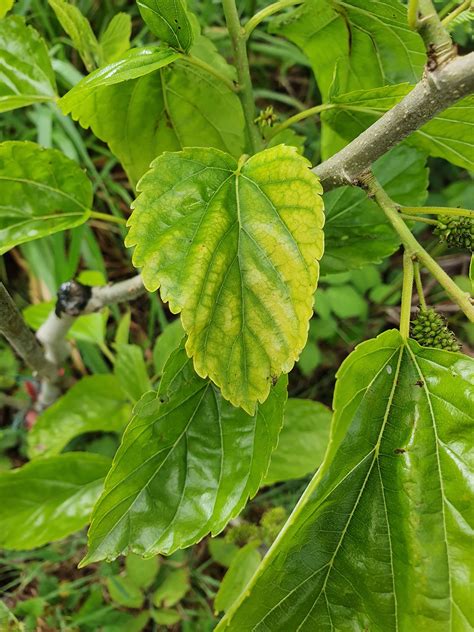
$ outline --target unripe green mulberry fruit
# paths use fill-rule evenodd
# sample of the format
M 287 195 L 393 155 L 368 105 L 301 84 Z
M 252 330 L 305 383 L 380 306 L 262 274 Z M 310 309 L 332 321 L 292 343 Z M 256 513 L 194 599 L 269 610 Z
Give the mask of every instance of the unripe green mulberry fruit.
M 455 352 L 460 350 L 460 346 L 454 334 L 446 325 L 445 319 L 433 309 L 432 308 L 425 310 L 420 310 L 411 324 L 411 338 L 415 340 L 422 346 L 437 348 Z
M 472 253 L 474 249 L 474 219 L 467 217 L 460 217 L 440 216 L 439 221 L 439 225 L 434 229 L 434 233 L 440 238 L 440 241 L 445 241 L 449 247 L 455 247 L 468 250 Z

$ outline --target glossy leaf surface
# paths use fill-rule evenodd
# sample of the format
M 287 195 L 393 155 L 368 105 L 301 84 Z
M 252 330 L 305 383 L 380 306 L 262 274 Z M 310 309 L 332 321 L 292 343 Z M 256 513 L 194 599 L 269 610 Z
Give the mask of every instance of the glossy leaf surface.
M 83 61 L 86 68 L 90 72 L 96 68 L 100 60 L 100 49 L 99 44 L 88 20 L 75 5 L 71 4 L 65 0 L 48 0 L 49 3 L 62 27 L 71 39 L 74 47 L 79 53 Z
M 175 151 L 187 146 L 211 146 L 228 152 L 237 158 L 242 154 L 244 145 L 244 125 L 242 109 L 238 96 L 215 77 L 182 61 L 176 61 L 171 67 L 140 78 L 92 90 L 85 99 L 66 99 L 63 106 L 65 113 L 71 111 L 72 116 L 84 127 L 91 127 L 95 135 L 109 144 L 112 151 L 121 162 L 134 186 L 155 158 L 165 151 Z M 222 65 L 222 58 L 208 55 L 206 58 Z M 150 101 L 154 104 L 150 111 Z
M 86 453 L 75 452 L 31 462 L 20 468 L 0 473 L 0 520 L 2 527 L 0 531 L 0 547 L 7 549 L 31 549 L 52 541 L 60 539 L 80 529 L 88 522 L 92 508 L 103 487 L 103 480 L 110 466 L 110 460 L 102 456 Z
M 471 484 L 473 463 L 471 443 L 474 420 L 474 362 L 469 356 L 422 347 L 410 340 L 407 345 L 393 329 L 359 346 L 340 367 L 336 389 L 331 442 L 325 461 L 306 493 L 306 497 L 287 524 L 281 538 L 264 561 L 244 599 L 227 620 L 217 629 L 246 630 L 310 630 L 367 629 L 379 632 L 422 630 L 469 630 L 474 623 L 469 590 L 473 574 L 471 528 L 473 517 Z
M 56 455 L 75 437 L 85 433 L 101 431 L 106 432 L 120 432 L 128 421 L 130 413 L 130 407 L 127 403 L 127 398 L 116 377 L 111 375 L 96 375 L 84 377 L 78 382 L 64 395 L 45 411 L 40 414 L 35 424 L 28 435 L 29 457 Z
M 251 416 L 226 402 L 210 381 L 199 378 L 193 370 L 191 363 L 182 347 L 172 357 L 166 366 L 159 393 L 147 393 L 135 407 L 134 416 L 125 432 L 102 496 L 95 509 L 89 536 L 89 552 L 85 562 L 114 558 L 129 551 L 148 556 L 158 553 L 167 554 L 195 543 L 210 532 L 217 533 L 242 509 L 249 497 L 256 493 L 264 476 L 282 424 L 284 403 L 286 399 L 286 379 L 282 378 L 273 389 L 267 401 Z
M 183 0 L 137 0 L 138 7 L 143 18 L 155 36 L 172 47 L 183 52 L 188 52 L 193 42 L 193 30 L 186 9 L 185 4 Z
M 45 149 L 34 143 L 26 142 L 8 141 L 0 144 L 0 255 L 19 244 L 77 226 L 86 221 L 89 215 L 92 202 L 92 186 L 86 175 L 77 164 L 55 149 Z
M 321 269 L 324 274 L 343 272 L 352 268 L 359 268 L 370 263 L 378 263 L 395 252 L 400 244 L 399 238 L 376 203 L 368 198 L 362 190 L 352 187 L 340 187 L 324 195 L 326 217 L 325 230 L 325 253 L 321 263 Z M 397 202 L 405 205 L 420 206 L 425 202 L 428 184 L 428 170 L 426 166 L 426 155 L 404 144 L 395 148 L 376 162 L 373 168 L 375 174 L 389 195 Z
M 460 101 L 437 116 L 408 137 L 407 142 L 419 148 L 433 156 L 443 158 L 461 167 L 474 169 L 474 134 L 472 122 L 474 114 L 474 97 L 471 96 Z M 322 114 L 322 120 L 348 142 L 373 123 L 386 111 L 398 103 L 412 88 L 406 84 L 402 84 L 364 91 L 358 91 L 332 98 L 336 107 Z
M 16 16 L 10 16 L 0 21 L 0 112 L 6 111 L 32 104 L 56 100 L 56 87 L 54 75 L 45 43 L 36 31 L 31 27 L 25 25 L 23 18 Z
M 140 195 L 135 202 L 126 246 L 136 246 L 133 258 L 134 265 L 141 268 L 145 286 L 152 292 L 159 287 L 164 301 L 169 302 L 172 313 L 181 312 L 181 320 L 188 336 L 186 347 L 188 354 L 193 357 L 195 370 L 203 377 L 209 376 L 220 388 L 224 397 L 252 414 L 257 402 L 265 401 L 272 384 L 282 372 L 289 372 L 305 344 L 323 247 L 322 227 L 324 222 L 320 184 L 308 168 L 309 163 L 292 148 L 281 145 L 261 152 L 239 165 L 230 155 L 211 149 L 191 149 L 158 157 L 139 185 Z
M 94 71 L 79 82 L 76 86 L 60 99 L 59 104 L 64 114 L 68 114 L 75 108 L 84 108 L 88 100 L 92 99 L 96 91 L 100 88 L 139 78 L 155 71 L 173 62 L 181 55 L 166 46 L 148 46 L 150 47 L 134 48 L 129 50 L 119 59 Z
M 270 485 L 277 482 L 300 478 L 316 470 L 321 463 L 329 440 L 329 431 L 332 414 L 330 410 L 322 404 L 311 400 L 291 398 L 286 402 L 283 426 L 279 436 L 278 445 L 272 455 L 269 469 L 264 481 L 264 485 Z

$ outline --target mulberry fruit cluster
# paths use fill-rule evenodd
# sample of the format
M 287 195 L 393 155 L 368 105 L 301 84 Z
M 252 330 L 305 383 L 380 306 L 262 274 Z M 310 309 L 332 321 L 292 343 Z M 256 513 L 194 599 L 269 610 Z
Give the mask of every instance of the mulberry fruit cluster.
M 433 309 L 432 308 L 425 310 L 420 310 L 411 324 L 411 338 L 415 340 L 422 346 L 437 348 L 455 352 L 460 350 L 460 346 L 454 334 L 446 325 L 445 319 Z
M 434 229 L 434 233 L 439 237 L 440 241 L 445 241 L 449 247 L 455 247 L 468 250 L 472 253 L 474 250 L 474 219 L 467 217 L 458 217 L 440 216 L 439 221 L 439 225 Z

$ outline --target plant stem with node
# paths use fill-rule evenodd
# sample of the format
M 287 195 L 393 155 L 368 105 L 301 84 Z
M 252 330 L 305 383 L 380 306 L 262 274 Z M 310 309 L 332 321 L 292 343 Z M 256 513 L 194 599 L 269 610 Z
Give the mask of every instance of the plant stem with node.
M 403 258 L 403 280 L 400 315 L 400 334 L 405 341 L 409 338 L 411 312 L 413 284 L 414 278 L 414 269 L 412 256 L 405 250 Z
M 373 175 L 372 173 L 367 173 L 361 177 L 361 181 L 367 188 L 383 211 L 398 234 L 404 246 L 407 253 L 411 256 L 416 258 L 433 276 L 444 289 L 451 298 L 460 308 L 471 322 L 474 322 L 474 308 L 472 304 L 468 293 L 463 292 L 450 277 L 437 263 L 419 243 L 401 217 L 395 202 L 391 200 L 383 188 Z
M 262 140 L 254 122 L 255 116 L 255 106 L 254 102 L 252 84 L 246 47 L 246 34 L 240 23 L 236 5 L 234 0 L 223 0 L 223 5 L 224 13 L 231 41 L 234 54 L 234 58 L 240 90 L 239 95 L 242 105 L 245 119 L 248 144 L 252 154 L 256 153 L 262 149 Z

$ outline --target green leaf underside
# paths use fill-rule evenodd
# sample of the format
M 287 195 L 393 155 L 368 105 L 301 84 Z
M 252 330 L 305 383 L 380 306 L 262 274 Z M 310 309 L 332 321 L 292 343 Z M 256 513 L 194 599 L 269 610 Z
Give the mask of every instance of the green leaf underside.
M 51 456 L 57 454 L 75 437 L 88 432 L 120 432 L 128 421 L 130 413 L 130 407 L 116 377 L 111 375 L 95 375 L 82 378 L 70 390 L 39 416 L 35 424 L 28 435 L 28 453 L 30 458 L 41 456 Z
M 406 81 L 414 84 L 421 76 L 426 59 L 424 45 L 420 36 L 408 27 L 406 9 L 398 0 L 306 0 L 301 7 L 296 8 L 291 15 L 276 19 L 276 32 L 288 38 L 303 50 L 311 64 L 324 102 L 332 100 L 331 96 Z M 344 146 L 344 142 L 333 128 L 328 127 L 322 118 L 322 158 L 326 159 Z
M 336 273 L 364 266 L 370 263 L 378 263 L 395 252 L 401 243 L 399 238 L 376 203 L 368 198 L 365 192 L 353 187 L 341 187 L 324 195 L 326 217 L 325 230 L 325 252 L 321 264 L 322 274 Z M 428 183 L 428 172 L 425 154 L 412 147 L 403 144 L 393 149 L 374 164 L 373 170 L 389 195 L 398 203 L 413 206 L 421 206 L 426 199 Z
M 182 346 L 167 363 L 158 395 L 153 392 L 144 395 L 135 408 L 133 418 L 126 430 L 106 483 L 105 490 L 95 509 L 89 535 L 89 552 L 85 562 L 114 558 L 129 551 L 148 556 L 158 553 L 169 554 L 178 548 L 184 548 L 196 542 L 210 532 L 216 534 L 242 509 L 249 497 L 256 493 L 265 474 L 282 425 L 283 409 L 286 398 L 286 378 L 282 378 L 273 389 L 267 401 L 251 416 L 227 403 L 209 380 L 203 380 L 196 375 Z
M 306 0 L 293 13 L 276 21 L 273 29 L 289 39 L 302 49 L 310 61 L 324 99 L 328 99 L 336 70 L 339 93 L 405 81 L 415 82 L 420 78 L 426 59 L 423 43 L 419 35 L 408 27 L 405 7 L 395 0 L 331 0 Z M 374 62 L 368 63 L 368 58 Z
M 110 466 L 110 460 L 102 456 L 86 453 L 73 452 L 66 454 L 38 460 L 17 469 L 0 473 L 0 520 L 2 527 L 0 531 L 0 544 L 2 548 L 18 550 L 35 548 L 49 542 L 60 539 L 82 528 L 88 521 L 94 504 L 100 494 L 103 484 L 103 480 Z
M 472 170 L 474 166 L 474 97 L 470 96 L 458 102 L 438 115 L 408 137 L 407 142 L 436 157 L 443 158 L 461 167 Z M 327 111 L 322 114 L 323 121 L 347 141 L 352 140 L 379 118 L 384 113 L 396 105 L 413 88 L 407 84 L 393 85 L 370 90 L 358 91 L 338 96 L 333 99 L 336 108 Z
M 137 0 L 137 4 L 143 19 L 147 24 L 154 35 L 174 48 L 186 52 L 191 48 L 193 41 L 193 30 L 183 0 Z
M 55 100 L 56 96 L 56 87 L 54 75 L 45 43 L 34 29 L 25 25 L 23 18 L 16 16 L 10 16 L 0 21 L 0 112 L 6 111 L 36 103 Z
M 443 632 L 469 630 L 474 624 L 469 585 L 472 574 L 471 527 L 474 517 L 470 502 L 473 459 L 469 449 L 473 427 L 473 360 L 467 356 L 423 347 L 412 341 L 405 344 L 393 329 L 359 346 L 340 367 L 335 395 L 335 411 L 329 448 L 323 466 L 311 485 L 312 492 L 290 519 L 283 536 L 264 561 L 245 597 L 233 614 L 217 629 L 245 630 L 335 630 L 350 629 L 390 632 L 419 629 Z
M 174 62 L 170 70 L 165 68 L 142 77 L 108 86 L 103 86 L 76 96 L 69 93 L 61 103 L 64 113 L 71 112 L 72 117 L 84 127 L 90 127 L 98 138 L 108 143 L 112 151 L 121 162 L 134 186 L 149 167 L 150 163 L 162 152 L 179 150 L 187 146 L 211 146 L 226 151 L 236 157 L 242 155 L 244 144 L 244 123 L 241 105 L 237 95 L 216 78 L 182 60 Z M 150 102 L 155 104 L 150 112 Z
M 45 149 L 34 143 L 28 142 L 8 141 L 0 144 L 0 255 L 19 244 L 80 225 L 88 219 L 92 202 L 92 185 L 85 174 L 76 163 L 55 149 Z
M 292 398 L 287 401 L 285 409 L 283 426 L 279 436 L 278 445 L 272 455 L 269 469 L 264 481 L 264 485 L 270 485 L 277 482 L 299 478 L 315 471 L 322 461 L 328 442 L 331 417 L 331 411 L 321 403 L 309 400 Z
M 145 285 L 151 292 L 160 287 L 162 299 L 168 302 L 173 313 L 180 312 L 184 329 L 188 335 L 186 350 L 193 357 L 195 370 L 202 377 L 210 376 L 227 400 L 253 414 L 257 401 L 264 402 L 272 385 L 282 372 L 289 372 L 305 344 L 319 270 L 318 262 L 323 252 L 323 209 L 320 183 L 308 168 L 309 163 L 292 148 L 281 145 L 259 153 L 240 166 L 231 156 L 214 149 L 190 149 L 159 157 L 139 183 L 140 195 L 134 203 L 126 246 L 136 246 L 133 258 L 134 265 L 141 268 Z

